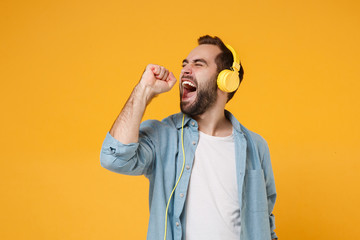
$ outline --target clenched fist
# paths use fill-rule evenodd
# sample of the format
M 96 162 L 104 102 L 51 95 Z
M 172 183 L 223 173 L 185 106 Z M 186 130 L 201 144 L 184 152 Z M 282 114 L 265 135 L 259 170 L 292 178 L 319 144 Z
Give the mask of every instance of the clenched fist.
M 149 88 L 152 96 L 169 91 L 175 85 L 176 81 L 177 81 L 172 72 L 171 72 L 167 69 L 162 66 L 152 64 L 148 64 L 143 74 L 139 83 L 141 85 L 146 88 Z

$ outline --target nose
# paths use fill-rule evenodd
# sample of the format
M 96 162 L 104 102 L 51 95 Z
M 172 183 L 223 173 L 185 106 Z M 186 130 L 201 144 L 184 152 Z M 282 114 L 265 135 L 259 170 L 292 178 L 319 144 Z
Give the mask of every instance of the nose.
M 191 74 L 192 73 L 191 64 L 187 64 L 182 68 L 181 73 L 184 75 Z

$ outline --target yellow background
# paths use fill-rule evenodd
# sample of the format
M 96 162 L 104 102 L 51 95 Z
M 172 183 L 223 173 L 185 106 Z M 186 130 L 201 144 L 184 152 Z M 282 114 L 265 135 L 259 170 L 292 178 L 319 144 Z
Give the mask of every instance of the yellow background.
M 275 209 L 277 233 L 281 239 L 357 239 L 360 234 L 359 217 L 360 188 L 359 169 L 360 117 L 359 113 L 360 61 L 360 3 L 354 0 L 309 0 L 173 1 L 107 1 L 77 0 L 53 1 L 35 0 L 31 1 L 1 0 L 0 5 L 1 153 L 0 184 L 0 239 L 145 239 L 148 219 L 148 183 L 145 177 L 131 177 L 115 174 L 100 167 L 99 152 L 104 137 L 148 63 L 162 64 L 179 76 L 182 60 L 196 44 L 196 39 L 203 34 L 217 35 L 237 49 L 245 69 L 244 81 L 228 108 L 248 128 L 262 135 L 269 143 L 278 193 L 278 199 Z M 144 118 L 160 119 L 179 111 L 178 88 L 156 98 L 148 108 Z

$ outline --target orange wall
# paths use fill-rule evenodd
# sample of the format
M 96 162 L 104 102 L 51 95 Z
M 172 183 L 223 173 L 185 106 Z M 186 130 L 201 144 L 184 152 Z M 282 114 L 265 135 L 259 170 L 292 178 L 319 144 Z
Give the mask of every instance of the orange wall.
M 359 139 L 360 41 L 360 2 L 353 0 L 287 1 L 283 0 L 227 1 L 196 1 L 70 1 L 4 1 L 0 2 L 0 55 L 1 103 L 0 234 L 0 239 L 64 239 L 68 240 L 145 239 L 147 228 L 148 208 L 147 203 L 148 181 L 143 177 L 130 177 L 114 174 L 100 167 L 99 152 L 104 137 L 148 62 L 162 64 L 179 76 L 182 60 L 196 44 L 197 37 L 206 34 L 217 35 L 237 49 L 245 69 L 245 80 L 228 107 L 244 125 L 265 137 L 270 145 L 279 198 L 275 210 L 278 236 L 282 239 L 355 239 L 360 235 L 359 224 L 360 180 L 358 174 L 360 167 Z M 178 111 L 178 89 L 155 98 L 144 117 L 160 119 Z

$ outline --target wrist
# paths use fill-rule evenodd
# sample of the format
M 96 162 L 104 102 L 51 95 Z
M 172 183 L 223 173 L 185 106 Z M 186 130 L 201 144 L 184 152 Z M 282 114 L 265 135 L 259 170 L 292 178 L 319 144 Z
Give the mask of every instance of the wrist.
M 150 102 L 155 95 L 156 95 L 153 91 L 151 87 L 143 84 L 140 82 L 135 86 L 134 91 L 135 97 L 140 100 L 145 101 L 146 104 L 150 103 Z

